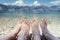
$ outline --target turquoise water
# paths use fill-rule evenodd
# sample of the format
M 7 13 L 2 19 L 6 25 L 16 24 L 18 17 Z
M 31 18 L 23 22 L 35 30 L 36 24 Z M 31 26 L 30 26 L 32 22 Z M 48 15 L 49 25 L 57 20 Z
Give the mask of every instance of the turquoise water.
M 57 37 L 60 37 L 60 31 L 59 33 L 60 29 L 60 12 L 13 12 L 9 13 L 0 13 L 0 27 L 4 27 L 8 28 L 9 25 L 9 28 L 12 24 L 13 25 L 18 21 L 22 19 L 25 19 L 30 22 L 32 20 L 30 19 L 36 17 L 38 19 L 39 23 L 43 17 L 44 18 L 47 20 L 48 26 L 49 27 L 47 27 L 51 34 L 52 34 Z

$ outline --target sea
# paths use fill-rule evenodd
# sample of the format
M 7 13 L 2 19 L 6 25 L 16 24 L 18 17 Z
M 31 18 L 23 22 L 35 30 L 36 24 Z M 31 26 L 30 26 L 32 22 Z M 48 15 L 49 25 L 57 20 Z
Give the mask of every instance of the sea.
M 47 22 L 48 26 L 47 27 L 50 33 L 55 36 L 58 37 L 60 37 L 60 12 L 7 12 L 3 13 L 0 13 L 0 35 L 4 35 L 8 33 L 13 29 L 17 22 L 23 19 L 27 20 L 27 21 L 31 22 L 32 17 L 33 18 L 37 18 L 39 23 L 40 21 L 41 23 L 41 19 L 44 18 L 48 21 Z

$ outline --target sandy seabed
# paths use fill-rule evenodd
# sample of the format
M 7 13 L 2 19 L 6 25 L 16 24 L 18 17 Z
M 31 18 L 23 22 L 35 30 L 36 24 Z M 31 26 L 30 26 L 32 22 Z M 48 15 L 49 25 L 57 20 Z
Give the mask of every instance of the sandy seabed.
M 2 36 L 6 35 L 6 34 L 11 32 L 16 24 L 16 23 L 22 19 L 24 18 L 18 17 L 0 17 L 0 36 Z M 59 25 L 60 26 L 58 23 L 57 25 L 54 23 L 48 23 L 48 27 L 47 27 L 51 34 L 52 34 L 57 37 L 60 37 L 59 34 L 60 36 L 60 31 L 59 33 L 60 29 Z M 31 20 L 29 19 L 28 19 L 26 20 Z M 26 19 L 26 18 L 25 17 L 25 19 Z M 57 26 L 58 26 L 58 27 L 57 28 Z

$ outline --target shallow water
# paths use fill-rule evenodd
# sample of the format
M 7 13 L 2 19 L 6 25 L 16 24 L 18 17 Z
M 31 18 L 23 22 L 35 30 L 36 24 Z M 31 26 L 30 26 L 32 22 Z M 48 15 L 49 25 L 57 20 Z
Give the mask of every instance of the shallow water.
M 57 37 L 60 37 L 60 31 L 59 33 L 60 29 L 60 12 L 13 12 L 9 13 L 0 13 L 0 35 L 5 35 L 5 34 L 10 32 L 13 28 L 14 26 L 17 22 L 18 21 L 22 19 L 26 19 L 27 21 L 31 22 L 31 18 L 36 17 L 40 23 L 40 21 L 43 17 L 44 18 L 46 19 L 48 23 L 48 27 L 47 27 L 51 34 L 52 34 Z

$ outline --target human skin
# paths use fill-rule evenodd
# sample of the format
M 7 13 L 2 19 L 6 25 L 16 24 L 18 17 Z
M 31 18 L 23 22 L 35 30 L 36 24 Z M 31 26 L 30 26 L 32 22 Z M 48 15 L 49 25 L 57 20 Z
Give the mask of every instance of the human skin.
M 30 27 L 29 22 L 28 22 L 25 20 L 24 19 L 21 23 L 21 30 L 18 35 L 19 35 L 17 39 L 18 40 L 27 40 L 27 37 L 29 34 Z
M 23 34 L 24 37 L 23 38 L 28 34 L 29 31 L 29 23 L 26 20 L 20 20 L 19 22 L 17 22 L 17 24 L 15 25 L 14 29 L 9 34 L 7 34 L 4 37 L 0 37 L 0 40 L 15 40 L 19 32 L 20 33 L 21 32 L 22 33 L 22 32 L 25 33 Z M 24 32 L 23 32 L 24 31 Z M 27 33 L 27 34 L 26 33 Z M 19 36 L 18 37 L 19 37 Z M 19 39 L 19 38 L 18 39 Z
M 42 35 L 44 35 L 45 36 L 47 40 L 59 40 L 55 37 L 48 31 L 47 26 L 47 21 L 43 18 L 41 21 L 40 26 L 42 30 Z
M 31 40 L 41 40 L 41 38 L 39 30 L 39 24 L 36 18 L 33 18 L 32 21 L 31 25 L 32 31 L 33 39 Z

